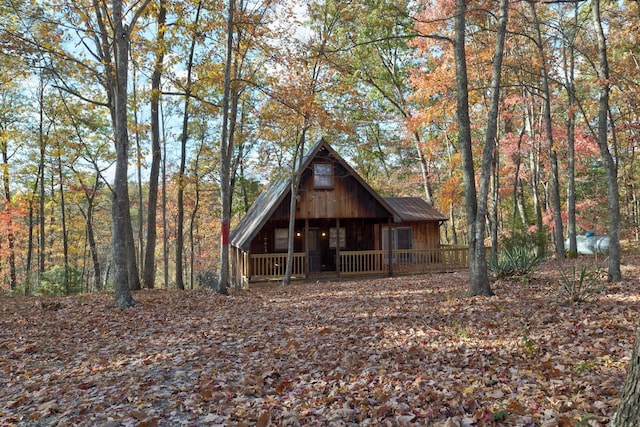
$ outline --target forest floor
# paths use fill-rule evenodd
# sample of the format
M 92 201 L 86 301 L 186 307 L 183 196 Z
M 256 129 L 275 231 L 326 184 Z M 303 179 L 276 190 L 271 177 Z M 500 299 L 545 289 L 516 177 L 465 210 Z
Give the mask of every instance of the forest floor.
M 561 263 L 546 260 L 528 278 L 494 282 L 495 297 L 467 297 L 467 272 L 348 281 L 308 283 L 240 291 L 226 298 L 205 290 L 188 291 L 158 290 L 135 292 L 136 306 L 127 310 L 111 308 L 112 294 L 93 294 L 61 298 L 7 297 L 0 298 L 0 425 L 96 425 L 117 426 L 192 425 L 299 426 L 351 425 L 544 426 L 605 425 L 617 405 L 640 318 L 640 257 L 623 258 L 624 283 L 610 284 L 589 302 L 571 303 L 558 292 L 563 281 L 560 271 L 570 272 L 574 263 L 594 270 L 595 262 L 590 256 Z

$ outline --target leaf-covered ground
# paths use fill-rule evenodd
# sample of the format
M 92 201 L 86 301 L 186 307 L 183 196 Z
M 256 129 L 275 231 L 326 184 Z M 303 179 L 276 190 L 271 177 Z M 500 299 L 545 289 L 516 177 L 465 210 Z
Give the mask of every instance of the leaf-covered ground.
M 561 281 L 559 265 L 552 260 L 539 267 L 528 280 L 495 282 L 493 298 L 466 298 L 467 274 L 463 272 L 423 276 L 313 283 L 249 290 L 225 297 L 206 291 L 143 291 L 135 294 L 138 305 L 128 310 L 110 308 L 112 295 L 88 295 L 54 299 L 3 297 L 0 302 L 0 425 L 270 425 L 448 425 L 568 426 L 589 418 L 592 425 L 605 424 L 618 402 L 639 319 L 638 258 L 624 260 L 624 283 L 610 285 L 591 302 L 572 305 L 557 295 Z

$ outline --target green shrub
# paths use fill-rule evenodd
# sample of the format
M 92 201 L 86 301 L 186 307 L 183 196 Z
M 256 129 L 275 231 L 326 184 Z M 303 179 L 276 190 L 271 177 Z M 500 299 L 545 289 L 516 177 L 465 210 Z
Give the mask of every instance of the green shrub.
M 508 247 L 498 252 L 497 256 L 490 256 L 488 263 L 488 268 L 496 279 L 515 277 L 522 277 L 528 275 L 531 271 L 542 259 L 536 252 L 534 248 L 525 246 L 517 246 L 513 247 Z
M 56 296 L 74 294 L 82 292 L 82 276 L 79 270 L 71 266 L 63 267 L 65 266 L 54 266 L 42 274 L 39 285 L 35 292 L 36 295 L 51 296 Z
M 567 302 L 572 303 L 586 302 L 592 299 L 606 288 L 606 284 L 602 283 L 601 277 L 603 272 L 603 268 L 599 267 L 595 269 L 590 269 L 584 265 L 579 271 L 574 262 L 570 271 L 567 273 L 564 269 L 560 268 L 561 276 L 561 284 L 559 294 L 566 299 Z

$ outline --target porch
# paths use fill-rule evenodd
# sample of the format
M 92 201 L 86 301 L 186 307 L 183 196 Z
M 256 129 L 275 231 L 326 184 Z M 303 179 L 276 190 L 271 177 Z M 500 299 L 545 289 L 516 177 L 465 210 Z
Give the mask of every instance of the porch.
M 292 272 L 292 279 L 304 279 L 316 277 L 333 277 L 403 275 L 442 272 L 464 269 L 468 267 L 468 248 L 464 246 L 442 246 L 438 248 L 417 249 L 341 251 L 334 253 L 330 268 L 319 268 L 318 261 L 312 252 L 308 257 L 304 252 L 297 252 L 293 254 Z M 238 252 L 234 255 L 232 271 L 237 275 L 235 279 L 236 283 L 245 286 L 255 282 L 272 281 L 282 280 L 285 273 L 287 253 L 250 254 L 246 252 Z

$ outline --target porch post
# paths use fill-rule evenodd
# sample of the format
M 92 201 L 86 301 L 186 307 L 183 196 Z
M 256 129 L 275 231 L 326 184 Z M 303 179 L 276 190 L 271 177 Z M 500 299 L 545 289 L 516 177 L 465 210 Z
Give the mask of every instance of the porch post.
M 304 273 L 305 277 L 309 277 L 309 268 L 310 264 L 309 257 L 309 242 L 308 238 L 309 234 L 309 222 L 308 218 L 305 218 L 304 231 L 304 249 L 305 253 L 304 262 Z
M 392 277 L 393 275 L 393 249 L 394 243 L 392 239 L 393 235 L 392 230 L 391 224 L 392 226 L 392 218 L 388 218 L 388 260 L 389 276 Z
M 340 219 L 336 217 L 336 269 L 338 277 L 340 277 L 341 266 L 340 263 Z
M 246 263 L 245 264 L 245 271 L 248 283 L 249 281 L 250 283 L 253 273 L 253 265 L 251 255 L 252 255 L 251 250 L 250 248 L 247 252 L 244 252 L 245 256 Z

